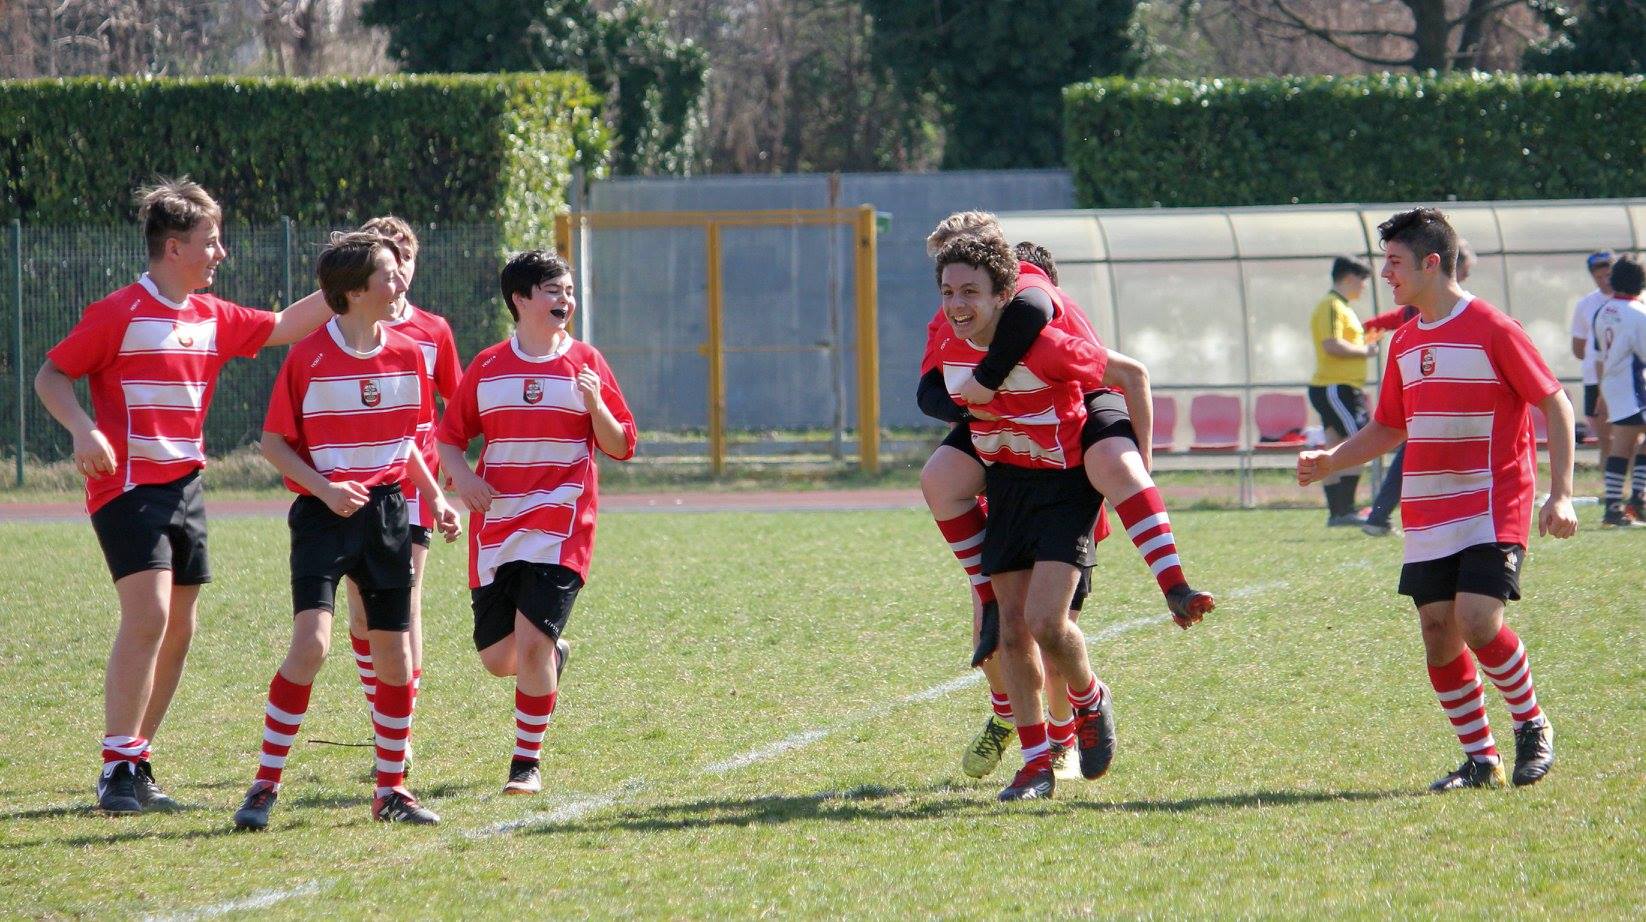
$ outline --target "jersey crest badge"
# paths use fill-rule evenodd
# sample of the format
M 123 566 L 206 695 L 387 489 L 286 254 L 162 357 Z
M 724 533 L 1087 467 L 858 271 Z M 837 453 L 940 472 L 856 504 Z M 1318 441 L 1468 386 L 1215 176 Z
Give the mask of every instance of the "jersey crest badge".
M 543 387 L 541 379 L 529 378 L 524 381 L 523 392 L 523 399 L 526 404 L 533 405 L 540 403 L 543 398 Z
M 361 401 L 363 405 L 369 408 L 377 407 L 381 401 L 381 395 L 377 383 L 370 378 L 360 381 Z
M 194 342 L 194 338 L 190 332 L 182 328 L 178 328 L 176 338 L 179 345 L 184 348 L 189 348 L 193 346 Z
M 1435 351 L 1431 348 L 1424 348 L 1420 357 L 1420 370 L 1423 376 L 1430 376 L 1434 374 L 1436 370 L 1437 361 Z

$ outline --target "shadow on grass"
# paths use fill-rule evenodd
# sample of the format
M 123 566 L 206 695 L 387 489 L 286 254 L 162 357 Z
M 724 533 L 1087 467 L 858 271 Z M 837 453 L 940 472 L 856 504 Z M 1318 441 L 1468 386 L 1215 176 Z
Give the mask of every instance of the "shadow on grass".
M 7 848 L 51 847 L 83 847 L 103 845 L 117 845 L 130 842 L 147 841 L 185 841 L 211 839 L 236 834 L 237 830 L 225 820 L 222 826 L 205 829 L 171 830 L 157 830 L 145 825 L 136 817 L 125 818 L 105 817 L 93 814 L 111 824 L 134 824 L 123 830 L 101 834 L 89 833 L 59 837 L 47 837 L 31 840 L 12 840 L 7 843 Z
M 1370 802 L 1424 796 L 1412 790 L 1364 791 L 1261 791 L 1173 800 L 1100 801 L 1067 799 L 1008 806 L 997 803 L 991 790 L 943 784 L 914 788 L 863 787 L 810 795 L 760 797 L 749 799 L 708 799 L 617 810 L 603 818 L 544 825 L 525 830 L 531 834 L 629 831 L 660 831 L 730 826 L 738 827 L 816 820 L 839 822 L 936 819 L 967 816 L 996 817 L 1007 811 L 1030 809 L 1037 815 L 1091 811 L 1140 814 L 1159 813 L 1192 813 L 1205 810 L 1281 808 L 1340 802 Z

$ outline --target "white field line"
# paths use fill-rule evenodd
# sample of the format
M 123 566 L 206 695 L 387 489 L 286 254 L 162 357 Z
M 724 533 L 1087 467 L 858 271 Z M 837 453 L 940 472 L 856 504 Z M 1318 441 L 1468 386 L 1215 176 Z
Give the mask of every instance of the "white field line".
M 260 891 L 242 898 L 221 902 L 170 914 L 148 914 L 143 917 L 146 922 L 184 922 L 188 920 L 208 919 L 231 913 L 265 909 L 287 900 L 316 895 L 331 884 L 317 880 L 311 880 L 289 889 Z
M 975 670 L 898 699 L 891 705 L 866 709 L 831 727 L 810 729 L 701 768 L 701 774 L 721 774 L 772 759 L 823 740 L 834 733 L 880 715 L 894 707 L 929 702 L 983 682 L 983 673 Z M 645 779 L 631 779 L 608 791 L 576 798 L 550 809 L 521 819 L 496 823 L 465 832 L 467 838 L 484 838 L 561 824 L 625 802 L 649 786 Z M 330 883 L 314 880 L 287 890 L 261 892 L 247 897 L 172 914 L 146 915 L 145 920 L 188 920 L 214 917 L 233 912 L 263 908 L 290 899 L 314 895 Z M 1146 627 L 1169 622 L 1170 615 L 1156 615 L 1119 622 L 1101 628 L 1087 635 L 1088 645 Z M 1285 580 L 1240 587 L 1224 595 L 1228 599 L 1244 598 L 1289 588 Z

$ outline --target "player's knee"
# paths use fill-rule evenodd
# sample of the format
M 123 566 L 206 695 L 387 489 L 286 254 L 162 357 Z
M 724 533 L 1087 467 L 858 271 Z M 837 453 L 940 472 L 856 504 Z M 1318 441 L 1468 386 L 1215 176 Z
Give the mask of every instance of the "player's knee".
M 952 475 L 952 471 L 935 456 L 921 470 L 920 485 L 927 506 L 935 510 L 944 506 L 969 499 L 961 486 Z
M 510 640 L 503 640 L 479 651 L 479 657 L 484 668 L 492 675 L 498 677 L 510 677 L 516 674 L 516 661 L 513 644 Z

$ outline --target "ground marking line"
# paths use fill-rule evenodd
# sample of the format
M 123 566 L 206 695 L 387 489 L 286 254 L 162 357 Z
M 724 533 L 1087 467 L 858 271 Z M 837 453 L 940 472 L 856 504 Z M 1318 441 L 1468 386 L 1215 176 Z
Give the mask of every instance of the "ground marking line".
M 699 769 L 699 774 L 719 774 L 762 762 L 822 740 L 834 733 L 902 705 L 929 702 L 983 682 L 982 672 L 974 670 L 917 692 L 902 696 L 892 704 L 869 709 L 830 728 L 814 728 Z M 567 822 L 622 803 L 650 786 L 644 779 L 635 778 L 600 794 L 581 796 L 539 814 L 466 831 L 465 838 L 484 838 Z M 288 899 L 314 895 L 330 883 L 314 880 L 285 891 L 269 891 L 238 899 L 171 914 L 146 915 L 144 920 L 185 920 L 207 918 L 238 911 L 263 908 Z M 1109 624 L 1087 635 L 1087 645 L 1132 631 L 1170 621 L 1170 615 L 1155 615 Z M 1289 582 L 1283 580 L 1249 585 L 1228 592 L 1224 598 L 1243 598 L 1289 588 Z
M 206 919 L 237 912 L 264 909 L 289 899 L 316 895 L 330 885 L 329 881 L 312 880 L 289 889 L 260 891 L 245 897 L 169 914 L 148 914 L 143 917 L 146 922 L 184 922 L 188 920 Z

